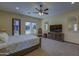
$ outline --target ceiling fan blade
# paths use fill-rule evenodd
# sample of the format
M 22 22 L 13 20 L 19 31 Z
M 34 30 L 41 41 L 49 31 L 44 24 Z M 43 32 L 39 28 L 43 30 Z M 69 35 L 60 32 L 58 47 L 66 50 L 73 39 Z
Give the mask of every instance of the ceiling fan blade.
M 45 14 L 49 14 L 47 12 L 43 12 Z
M 49 9 L 47 8 L 43 11 L 47 11 Z
M 34 8 L 38 11 L 41 11 L 37 8 Z
M 35 13 L 40 13 L 38 12 L 32 12 Z

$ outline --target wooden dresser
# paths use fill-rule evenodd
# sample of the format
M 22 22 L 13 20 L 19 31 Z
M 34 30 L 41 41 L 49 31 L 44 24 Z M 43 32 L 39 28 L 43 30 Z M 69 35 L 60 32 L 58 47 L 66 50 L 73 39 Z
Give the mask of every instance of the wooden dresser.
M 47 38 L 60 41 L 64 41 L 64 33 L 60 32 L 48 32 Z

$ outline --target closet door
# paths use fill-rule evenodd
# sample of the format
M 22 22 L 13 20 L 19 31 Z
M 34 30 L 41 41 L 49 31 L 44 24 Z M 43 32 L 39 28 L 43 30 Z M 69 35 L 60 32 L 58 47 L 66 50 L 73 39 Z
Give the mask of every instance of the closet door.
M 12 21 L 12 35 L 20 35 L 21 33 L 21 23 L 20 19 L 13 18 Z

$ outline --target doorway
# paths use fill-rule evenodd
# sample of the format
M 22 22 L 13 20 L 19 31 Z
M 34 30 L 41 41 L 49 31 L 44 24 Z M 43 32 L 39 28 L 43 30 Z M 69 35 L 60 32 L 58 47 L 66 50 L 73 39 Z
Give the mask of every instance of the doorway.
M 12 35 L 20 35 L 21 33 L 21 23 L 20 19 L 14 18 L 12 18 Z

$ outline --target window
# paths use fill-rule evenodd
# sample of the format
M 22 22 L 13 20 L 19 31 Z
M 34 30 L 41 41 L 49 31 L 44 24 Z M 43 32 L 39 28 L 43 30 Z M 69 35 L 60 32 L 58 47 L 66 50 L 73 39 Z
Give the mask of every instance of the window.
M 78 24 L 74 24 L 74 31 L 77 31 L 78 30 L 77 25 Z
M 46 22 L 45 26 L 45 30 L 48 31 L 48 24 Z
M 30 27 L 31 23 L 30 22 L 26 22 L 25 25 L 25 32 L 26 34 L 30 34 L 31 32 L 31 25 Z
M 25 25 L 25 34 L 36 34 L 36 23 L 28 22 L 26 22 Z
M 35 34 L 36 32 L 36 23 L 32 23 L 32 33 Z

